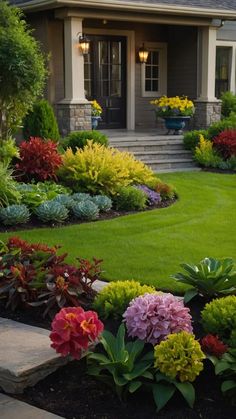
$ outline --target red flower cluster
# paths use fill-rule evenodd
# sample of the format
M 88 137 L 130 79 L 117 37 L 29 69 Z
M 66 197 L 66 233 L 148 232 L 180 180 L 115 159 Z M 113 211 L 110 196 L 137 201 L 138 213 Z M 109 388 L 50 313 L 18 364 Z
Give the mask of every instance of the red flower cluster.
M 210 334 L 209 334 L 202 338 L 201 341 L 201 347 L 204 352 L 210 355 L 216 356 L 217 358 L 221 358 L 222 355 L 228 350 L 228 346 L 223 343 L 218 337 Z
M 99 320 L 96 312 L 92 311 L 85 311 L 80 307 L 69 307 L 67 308 L 63 308 L 55 317 L 52 323 L 52 331 L 50 335 L 50 338 L 52 342 L 51 347 L 55 349 L 57 353 L 59 353 L 63 356 L 71 355 L 75 359 L 80 359 L 83 350 L 87 350 L 90 346 L 96 342 L 104 327 L 103 323 Z
M 232 156 L 236 156 L 236 130 L 227 130 L 222 132 L 219 135 L 213 139 L 213 146 L 220 154 L 226 161 L 228 159 Z
M 30 141 L 25 141 L 20 144 L 20 162 L 16 164 L 16 168 L 24 178 L 25 177 L 28 179 L 44 180 L 49 179 L 56 179 L 56 170 L 60 167 L 62 163 L 62 159 L 60 155 L 57 150 L 57 144 L 50 140 L 45 140 L 41 138 L 35 137 L 30 137 Z
M 56 253 L 56 252 L 59 247 L 60 246 L 48 247 L 47 245 L 38 243 L 34 244 L 35 243 L 29 243 L 26 241 L 16 236 L 13 236 L 8 239 L 7 247 L 10 249 L 16 248 L 17 249 L 21 249 L 22 253 L 23 252 L 42 251 L 48 253 Z

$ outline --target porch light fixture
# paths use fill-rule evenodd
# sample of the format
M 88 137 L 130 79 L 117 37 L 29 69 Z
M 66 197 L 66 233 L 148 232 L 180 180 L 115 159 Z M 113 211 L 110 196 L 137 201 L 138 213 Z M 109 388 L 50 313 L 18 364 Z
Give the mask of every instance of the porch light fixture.
M 143 42 L 143 44 L 141 48 L 140 48 L 138 52 L 139 56 L 139 59 L 140 63 L 146 63 L 148 58 L 149 52 L 145 47 Z
M 77 34 L 79 43 L 79 47 L 83 55 L 84 56 L 88 54 L 89 53 L 90 43 L 90 42 L 89 38 L 85 35 L 81 33 L 79 33 Z

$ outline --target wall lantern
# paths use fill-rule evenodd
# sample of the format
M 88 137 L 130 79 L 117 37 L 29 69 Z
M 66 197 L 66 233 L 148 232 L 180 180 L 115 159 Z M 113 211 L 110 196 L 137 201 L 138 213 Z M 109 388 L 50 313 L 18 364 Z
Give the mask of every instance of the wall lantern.
M 77 34 L 79 43 L 79 47 L 83 55 L 84 56 L 88 54 L 89 53 L 90 43 L 90 42 L 89 38 L 85 35 L 81 33 L 79 33 Z
M 148 59 L 149 52 L 147 52 L 149 51 L 145 48 L 144 43 L 141 48 L 140 48 L 138 52 L 139 55 L 139 59 L 140 63 L 146 63 Z

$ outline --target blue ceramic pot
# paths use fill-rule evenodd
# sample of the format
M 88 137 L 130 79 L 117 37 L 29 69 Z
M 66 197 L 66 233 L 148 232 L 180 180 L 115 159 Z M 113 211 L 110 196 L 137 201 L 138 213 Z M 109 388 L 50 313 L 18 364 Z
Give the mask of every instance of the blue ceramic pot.
M 170 117 L 166 117 L 162 118 L 165 120 L 165 125 L 168 131 L 167 134 L 169 134 L 171 130 L 173 130 L 175 135 L 180 135 L 185 126 L 186 122 L 186 121 L 190 119 L 190 116 L 168 116 Z
M 96 130 L 98 126 L 98 122 L 102 119 L 101 118 L 100 116 L 91 116 L 91 122 L 92 130 Z

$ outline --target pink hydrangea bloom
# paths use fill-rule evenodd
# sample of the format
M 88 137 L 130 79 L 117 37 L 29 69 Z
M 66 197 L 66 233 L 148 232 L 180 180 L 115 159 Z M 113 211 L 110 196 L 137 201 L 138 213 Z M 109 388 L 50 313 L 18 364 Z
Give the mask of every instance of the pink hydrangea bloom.
M 90 345 L 94 344 L 97 340 L 104 327 L 103 323 L 99 320 L 96 312 L 92 311 L 85 311 L 80 307 L 69 307 L 61 309 L 59 313 L 57 313 L 52 323 L 52 331 L 50 335 L 50 338 L 52 342 L 51 347 L 55 349 L 59 353 L 63 356 L 70 355 L 77 360 L 81 357 L 82 350 L 87 350 Z
M 138 297 L 132 300 L 123 316 L 124 318 L 129 336 L 138 338 L 154 345 L 159 343 L 166 338 L 170 334 L 185 331 L 192 333 L 191 316 L 188 308 L 184 307 L 183 301 L 181 299 L 170 294 L 160 294 L 156 293 L 154 294 L 146 294 Z

